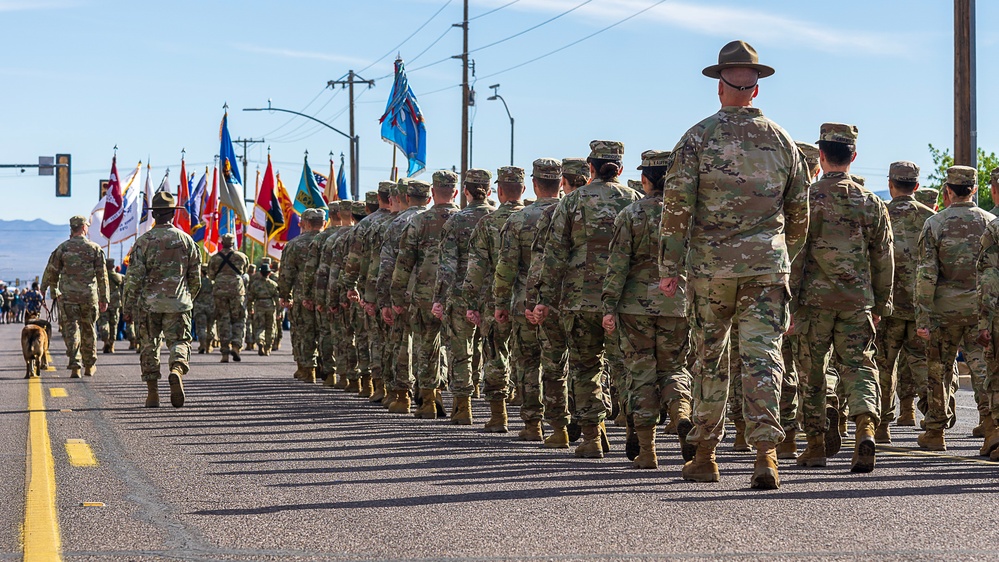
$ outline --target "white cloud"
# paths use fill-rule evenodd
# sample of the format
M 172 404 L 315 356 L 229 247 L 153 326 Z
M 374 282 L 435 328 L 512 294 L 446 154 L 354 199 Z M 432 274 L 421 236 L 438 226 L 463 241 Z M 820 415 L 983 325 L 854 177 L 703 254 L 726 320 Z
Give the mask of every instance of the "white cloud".
M 234 47 L 245 52 L 263 54 L 287 58 L 308 59 L 340 63 L 364 65 L 369 62 L 365 59 L 332 53 L 328 53 L 296 50 L 283 48 L 274 48 L 262 47 L 246 44 L 235 44 Z

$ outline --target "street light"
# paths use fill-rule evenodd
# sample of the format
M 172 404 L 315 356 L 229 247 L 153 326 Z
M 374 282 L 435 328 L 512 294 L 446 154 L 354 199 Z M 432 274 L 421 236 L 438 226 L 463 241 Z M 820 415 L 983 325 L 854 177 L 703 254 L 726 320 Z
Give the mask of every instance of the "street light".
M 498 89 L 501 84 L 496 84 L 488 87 L 493 90 L 493 95 L 486 99 L 489 101 L 498 100 L 502 102 L 509 118 L 511 131 L 510 138 L 510 165 L 514 166 L 514 119 L 510 112 L 507 104 L 503 97 L 498 94 Z

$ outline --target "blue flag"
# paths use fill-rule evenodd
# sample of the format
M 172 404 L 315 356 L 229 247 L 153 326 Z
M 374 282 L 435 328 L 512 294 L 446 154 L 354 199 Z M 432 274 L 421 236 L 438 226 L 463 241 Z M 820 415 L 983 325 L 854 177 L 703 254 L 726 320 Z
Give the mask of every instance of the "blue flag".
M 404 62 L 399 58 L 395 62 L 395 77 L 390 97 L 383 115 L 380 119 L 382 139 L 394 145 L 405 154 L 408 160 L 408 176 L 414 176 L 426 167 L 426 134 L 423 116 L 414 93 L 410 87 L 405 73 Z
M 205 173 L 194 188 L 190 192 L 190 197 L 187 203 L 188 209 L 191 217 L 192 225 L 191 235 L 195 242 L 199 242 L 204 239 L 205 227 L 206 225 L 202 215 L 203 209 L 203 201 L 207 184 L 207 173 Z M 192 173 L 192 180 L 194 176 Z
M 226 112 L 223 118 L 220 128 L 220 137 L 219 168 L 220 172 L 219 201 L 220 209 L 228 208 L 234 218 L 243 223 L 247 223 L 247 217 L 245 207 L 243 203 L 243 193 L 242 180 L 239 173 L 238 163 L 228 129 Z
M 294 209 L 299 215 L 307 209 L 312 208 L 321 208 L 326 209 L 326 205 L 323 197 L 322 192 L 308 163 L 306 155 L 302 174 L 297 192 L 294 201 Z
M 337 173 L 336 181 L 338 197 L 342 201 L 349 199 L 346 179 L 345 174 L 344 156 L 341 152 L 341 162 L 339 170 Z

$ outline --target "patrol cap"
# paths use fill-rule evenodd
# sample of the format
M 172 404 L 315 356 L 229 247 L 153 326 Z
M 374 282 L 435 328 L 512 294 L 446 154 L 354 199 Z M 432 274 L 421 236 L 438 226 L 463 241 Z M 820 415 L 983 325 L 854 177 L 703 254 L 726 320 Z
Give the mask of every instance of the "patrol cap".
M 351 201 L 350 204 L 351 213 L 355 215 L 364 216 L 368 215 L 367 208 L 365 202 L 361 201 Z
M 90 220 L 86 216 L 80 215 L 75 215 L 70 218 L 69 221 L 71 228 L 77 229 L 89 224 Z
M 627 182 L 627 186 L 632 189 L 640 192 L 644 190 L 641 180 L 630 180 L 630 178 Z
M 966 166 L 952 166 L 947 169 L 946 183 L 950 185 L 963 186 L 973 186 L 977 184 L 977 169 Z
M 931 208 L 931 209 L 935 207 L 938 201 L 939 191 L 932 189 L 924 189 L 920 188 L 914 192 L 913 197 L 919 202 Z
M 405 195 L 408 189 L 408 178 L 399 178 L 393 186 L 391 191 L 391 195 L 398 197 Z
M 636 169 L 641 170 L 647 167 L 665 167 L 669 166 L 671 151 L 647 150 L 641 154 L 641 163 Z
M 854 182 L 862 186 L 866 185 L 865 184 L 866 179 L 862 176 L 857 175 L 853 174 L 850 174 L 850 179 Z
M 391 181 L 379 181 L 378 184 L 377 193 L 383 196 L 387 196 L 391 195 L 396 183 Z
M 523 184 L 525 179 L 525 171 L 523 168 L 512 166 L 506 166 L 498 169 L 497 172 L 497 183 L 512 183 Z
M 221 242 L 224 247 L 231 247 L 235 244 L 236 238 L 234 234 L 230 233 L 225 233 L 221 238 Z
M 835 142 L 852 145 L 855 145 L 858 137 L 858 128 L 854 125 L 839 123 L 823 123 L 820 128 L 820 134 L 819 141 Z
M 465 183 L 483 184 L 487 185 L 491 183 L 492 174 L 488 170 L 471 168 L 466 171 L 465 178 Z
M 589 165 L 585 158 L 563 158 L 562 163 L 563 175 L 588 176 L 589 174 Z
M 590 144 L 591 151 L 588 158 L 606 160 L 619 160 L 623 157 L 624 151 L 624 143 L 617 141 L 593 140 Z
M 317 221 L 325 221 L 326 217 L 326 213 L 324 209 L 320 208 L 309 208 L 304 211 L 301 215 L 301 219 L 306 222 Z
M 457 185 L 459 178 L 458 174 L 449 170 L 437 170 L 432 177 L 433 186 L 440 188 L 453 188 Z
M 369 191 L 365 193 L 365 203 L 371 205 L 378 205 L 378 196 L 377 192 L 373 191 Z
M 430 196 L 430 191 L 432 186 L 430 183 L 420 180 L 410 180 L 408 183 L 407 194 L 408 196 L 422 198 L 426 198 Z
M 271 258 L 267 257 L 265 257 L 261 259 L 261 266 L 266 265 L 270 266 L 272 262 Z
M 819 148 L 814 144 L 802 142 L 799 141 L 795 143 L 797 146 L 805 156 L 806 163 L 812 168 L 819 165 Z
M 994 168 L 993 168 L 991 172 L 990 176 L 992 183 L 999 183 L 999 166 L 998 166 Z
M 533 162 L 532 168 L 532 177 L 539 179 L 557 180 L 561 178 L 563 169 L 562 162 L 556 159 L 550 158 L 539 158 Z
M 352 208 L 353 202 L 350 200 L 340 200 L 338 207 L 338 213 L 341 215 L 348 215 L 352 214 Z
M 341 201 L 336 201 L 328 202 L 327 206 L 331 215 L 340 211 Z
M 909 161 L 898 161 L 890 164 L 889 175 L 889 179 L 898 181 L 913 182 L 918 181 L 920 169 L 918 165 Z

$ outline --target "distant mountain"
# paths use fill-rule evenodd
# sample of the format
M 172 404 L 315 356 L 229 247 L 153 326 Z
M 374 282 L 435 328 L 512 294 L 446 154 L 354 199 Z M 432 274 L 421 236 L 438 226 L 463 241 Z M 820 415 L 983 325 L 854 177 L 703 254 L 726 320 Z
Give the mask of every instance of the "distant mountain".
M 19 279 L 23 287 L 42 275 L 50 254 L 60 242 L 68 238 L 69 232 L 69 225 L 55 225 L 39 219 L 30 221 L 18 220 L 8 221 L 0 220 L 0 240 L 4 240 L 0 247 L 0 277 L 8 286 L 12 286 Z

